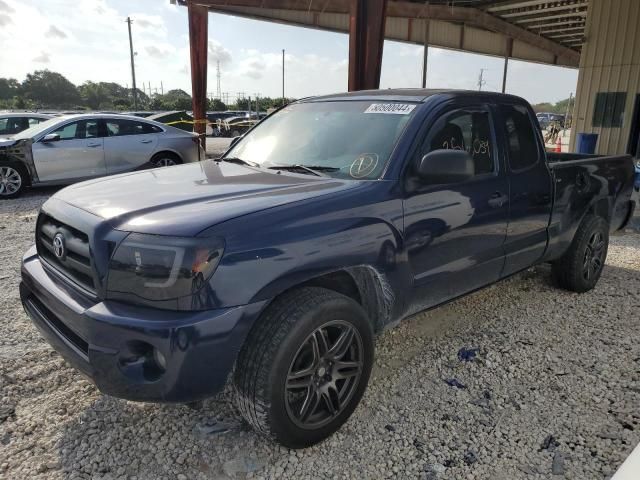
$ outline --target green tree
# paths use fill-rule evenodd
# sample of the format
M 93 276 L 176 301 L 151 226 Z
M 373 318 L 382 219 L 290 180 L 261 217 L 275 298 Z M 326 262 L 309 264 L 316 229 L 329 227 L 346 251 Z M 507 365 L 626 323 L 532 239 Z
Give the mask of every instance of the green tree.
M 22 92 L 26 100 L 32 100 L 36 106 L 57 107 L 65 108 L 78 106 L 81 102 L 81 98 L 74 84 L 72 83 L 61 74 L 47 70 L 40 70 L 27 75 L 21 87 Z
M 20 93 L 20 83 L 16 79 L 10 78 L 0 78 L 0 100 L 11 100 Z
M 191 110 L 192 106 L 192 100 L 190 95 L 183 90 L 177 89 L 168 91 L 165 95 L 154 95 L 150 102 L 150 108 L 154 110 Z
M 227 108 L 226 104 L 219 99 L 210 99 L 208 102 L 208 109 L 214 111 L 223 111 L 227 110 Z

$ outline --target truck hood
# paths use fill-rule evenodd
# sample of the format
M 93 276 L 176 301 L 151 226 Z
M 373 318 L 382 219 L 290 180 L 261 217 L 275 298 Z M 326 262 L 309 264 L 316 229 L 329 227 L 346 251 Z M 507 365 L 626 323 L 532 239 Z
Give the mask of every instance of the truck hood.
M 350 189 L 362 182 L 277 172 L 234 164 L 208 160 L 203 162 L 143 171 L 82 182 L 63 189 L 53 197 L 104 219 L 115 229 L 143 233 L 178 236 L 194 236 L 206 228 L 243 215 L 293 202 Z

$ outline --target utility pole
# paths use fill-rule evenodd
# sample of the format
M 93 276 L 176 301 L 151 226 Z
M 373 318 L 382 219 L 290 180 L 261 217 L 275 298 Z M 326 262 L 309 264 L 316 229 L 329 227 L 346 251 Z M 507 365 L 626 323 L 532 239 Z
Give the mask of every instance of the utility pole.
M 573 92 L 570 92 L 570 96 L 567 105 L 565 116 L 565 129 L 571 127 L 572 125 L 572 119 L 573 121 L 572 117 L 570 123 L 569 120 L 571 112 L 571 105 L 573 97 Z
M 133 95 L 134 109 L 138 110 L 137 109 L 137 94 L 135 74 L 134 55 L 132 39 L 131 26 L 132 20 L 127 16 L 126 22 L 128 25 L 128 31 L 130 47 L 130 56 L 131 68 L 133 91 Z
M 283 49 L 282 52 L 282 106 L 286 105 L 285 104 L 285 49 Z
M 163 84 L 161 80 L 161 88 L 160 86 L 161 90 L 161 95 L 164 95 L 163 88 Z
M 480 72 L 478 82 L 479 91 L 482 91 L 482 87 L 486 84 L 486 81 L 484 79 L 484 71 L 487 69 L 480 69 Z
M 217 64 L 217 75 L 216 73 L 217 79 L 217 88 L 216 95 L 218 99 L 221 99 L 221 77 L 220 62 L 218 59 Z

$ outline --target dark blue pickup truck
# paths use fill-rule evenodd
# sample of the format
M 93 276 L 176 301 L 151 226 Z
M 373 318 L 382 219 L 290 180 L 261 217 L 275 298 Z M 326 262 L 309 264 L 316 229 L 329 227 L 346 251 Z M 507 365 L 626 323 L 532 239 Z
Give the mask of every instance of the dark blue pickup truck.
M 336 431 L 354 411 L 366 388 L 374 357 L 374 335 L 408 316 L 472 292 L 542 262 L 551 262 L 558 286 L 581 293 L 594 287 L 604 267 L 610 233 L 623 229 L 633 212 L 634 164 L 629 156 L 546 155 L 534 111 L 518 97 L 487 93 L 421 90 L 387 90 L 335 95 L 298 101 L 270 116 L 237 141 L 221 159 L 85 182 L 63 189 L 44 203 L 36 225 L 36 245 L 23 256 L 21 298 L 27 313 L 53 347 L 108 395 L 139 401 L 193 403 L 217 393 L 230 379 L 239 411 L 257 431 L 294 449 L 314 444 Z

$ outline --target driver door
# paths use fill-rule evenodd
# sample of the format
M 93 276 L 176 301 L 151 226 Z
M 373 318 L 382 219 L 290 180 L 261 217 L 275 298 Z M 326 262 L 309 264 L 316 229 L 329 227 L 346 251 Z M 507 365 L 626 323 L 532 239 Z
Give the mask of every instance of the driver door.
M 39 180 L 43 182 L 64 182 L 102 176 L 106 175 L 106 170 L 103 139 L 100 133 L 100 119 L 84 119 L 69 122 L 47 133 L 58 135 L 60 139 L 52 141 L 46 141 L 42 138 L 33 144 L 33 156 Z
M 508 213 L 508 183 L 506 174 L 499 161 L 491 110 L 487 105 L 474 107 L 454 108 L 442 114 L 425 134 L 406 174 L 404 203 L 405 237 L 409 265 L 413 276 L 413 305 L 409 308 L 414 312 L 421 311 L 498 280 L 506 257 L 503 248 L 507 229 Z M 466 150 L 473 159 L 475 173 L 472 179 L 459 183 L 443 185 L 434 184 L 427 178 L 417 176 L 416 167 L 421 157 L 432 151 L 444 149 Z

